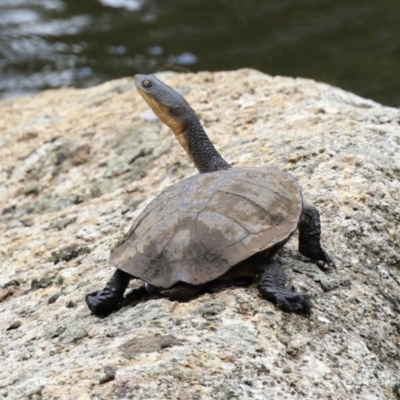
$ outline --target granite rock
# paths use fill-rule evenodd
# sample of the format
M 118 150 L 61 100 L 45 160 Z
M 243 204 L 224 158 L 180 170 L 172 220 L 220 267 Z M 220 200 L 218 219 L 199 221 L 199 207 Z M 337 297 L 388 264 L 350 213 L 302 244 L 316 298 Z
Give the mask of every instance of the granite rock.
M 91 315 L 84 301 L 85 294 L 103 287 L 113 270 L 108 263 L 109 249 L 128 229 L 133 220 L 161 190 L 196 171 L 168 129 L 153 116 L 136 91 L 131 77 L 84 90 L 66 89 L 47 91 L 28 98 L 7 99 L 0 102 L 0 345 L 0 398 L 15 399 L 330 399 L 400 399 L 400 111 L 313 80 L 269 76 L 256 71 L 245 69 L 232 72 L 185 74 L 161 73 L 160 77 L 187 97 L 222 156 L 235 166 L 275 165 L 295 175 L 303 188 L 305 199 L 320 208 L 325 246 L 337 262 L 338 273 L 322 272 L 298 254 L 295 236 L 279 254 L 288 278 L 298 289 L 309 293 L 315 305 L 310 318 L 285 313 L 260 297 L 256 286 L 231 288 L 184 303 L 155 299 L 122 309 L 103 320 Z

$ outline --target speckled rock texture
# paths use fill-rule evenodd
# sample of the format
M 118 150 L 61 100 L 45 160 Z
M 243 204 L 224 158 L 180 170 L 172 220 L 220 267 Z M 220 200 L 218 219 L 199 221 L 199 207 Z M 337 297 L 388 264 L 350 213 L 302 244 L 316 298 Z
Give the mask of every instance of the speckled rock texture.
M 270 76 L 249 69 L 232 72 L 185 74 L 162 73 L 159 77 L 184 94 L 197 113 L 218 150 L 235 166 L 276 165 L 297 177 L 303 188 L 306 201 L 315 204 L 321 212 L 324 245 L 337 262 L 338 271 L 325 273 L 299 255 L 295 236 L 279 255 L 288 276 L 298 290 L 310 293 L 315 305 L 310 319 L 286 313 L 260 297 L 256 286 L 231 288 L 184 303 L 158 299 L 127 306 L 103 320 L 91 315 L 84 301 L 85 294 L 103 287 L 114 270 L 108 264 L 109 249 L 123 235 L 148 202 L 169 185 L 197 172 L 169 130 L 156 119 L 134 88 L 131 77 L 84 90 L 64 89 L 44 92 L 30 98 L 1 100 L 0 106 L 0 399 L 181 399 L 400 399 L 400 111 L 314 81 Z

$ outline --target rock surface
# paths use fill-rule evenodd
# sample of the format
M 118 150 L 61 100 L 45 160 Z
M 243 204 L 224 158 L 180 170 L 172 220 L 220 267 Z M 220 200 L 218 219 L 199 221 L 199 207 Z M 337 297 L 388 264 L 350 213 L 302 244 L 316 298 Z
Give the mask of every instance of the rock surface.
M 107 262 L 109 250 L 149 201 L 168 185 L 196 172 L 170 131 L 154 118 L 134 88 L 133 79 L 122 79 L 84 90 L 65 89 L 45 92 L 30 98 L 0 101 L 0 352 L 0 398 L 23 399 L 400 399 L 400 111 L 311 80 L 267 76 L 249 69 L 230 72 L 187 74 L 162 73 L 161 78 L 184 94 L 195 109 L 218 150 L 231 164 L 257 166 L 272 164 L 293 173 L 303 187 L 306 200 L 316 205 L 322 214 L 324 244 L 337 263 L 338 273 L 323 273 L 299 255 L 294 237 L 280 254 L 289 281 L 293 281 L 298 290 L 309 292 L 315 305 L 310 319 L 285 313 L 259 296 L 256 286 L 229 289 L 200 297 L 188 303 L 153 300 L 124 308 L 104 320 L 91 316 L 83 299 L 86 293 L 102 288 L 113 271 Z

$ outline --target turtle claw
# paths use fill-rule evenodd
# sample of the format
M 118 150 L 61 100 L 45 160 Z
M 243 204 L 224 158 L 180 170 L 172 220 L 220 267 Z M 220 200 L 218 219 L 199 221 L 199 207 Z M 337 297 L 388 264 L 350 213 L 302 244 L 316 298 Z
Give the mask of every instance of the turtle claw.
M 337 270 L 335 262 L 331 259 L 325 250 L 321 248 L 322 254 L 323 255 L 322 257 L 323 259 L 318 260 L 316 263 L 316 264 L 321 270 L 326 271 L 330 269 L 334 269 L 337 274 Z
M 308 295 L 304 293 L 295 292 L 293 285 L 288 285 L 288 286 L 280 288 L 270 286 L 268 287 L 261 287 L 260 291 L 264 297 L 273 302 L 278 304 L 283 311 L 287 312 L 291 312 L 304 315 L 308 317 L 311 313 L 311 309 L 313 305 Z
M 291 291 L 291 292 L 295 292 L 295 288 L 293 284 L 288 284 L 290 285 L 287 285 L 285 289 Z
M 105 318 L 113 312 L 118 310 L 120 303 L 122 299 L 121 295 L 116 296 L 114 293 L 107 288 L 96 292 L 89 293 L 86 297 L 86 302 L 91 312 L 98 317 Z

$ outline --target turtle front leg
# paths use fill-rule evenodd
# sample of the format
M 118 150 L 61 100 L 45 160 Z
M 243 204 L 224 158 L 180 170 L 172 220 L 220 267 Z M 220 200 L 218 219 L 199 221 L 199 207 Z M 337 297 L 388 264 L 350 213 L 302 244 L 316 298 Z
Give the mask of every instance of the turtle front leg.
M 298 228 L 299 232 L 299 252 L 305 256 L 316 262 L 319 267 L 323 267 L 326 263 L 331 268 L 336 268 L 335 262 L 330 257 L 320 244 L 321 230 L 320 217 L 317 208 L 308 204 L 304 204 L 303 209 Z
M 282 267 L 275 259 L 267 259 L 263 269 L 264 269 L 259 282 L 259 290 L 263 297 L 274 303 L 278 303 L 283 311 L 292 312 L 299 314 L 303 314 L 307 316 L 311 314 L 312 303 L 308 295 L 304 293 L 296 292 L 293 285 L 285 286 L 285 275 Z
M 99 291 L 91 293 L 86 296 L 86 302 L 92 313 L 101 318 L 106 317 L 118 309 L 120 303 L 123 298 L 123 295 L 132 277 L 127 273 L 117 269 L 112 276 L 106 285 L 105 288 Z

